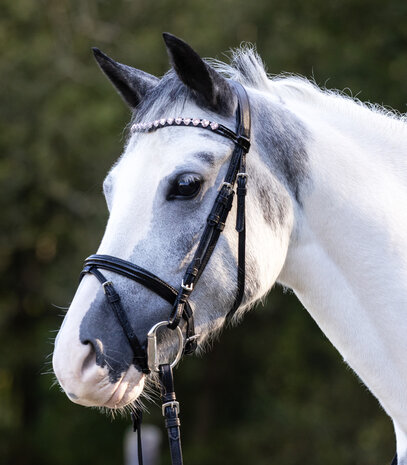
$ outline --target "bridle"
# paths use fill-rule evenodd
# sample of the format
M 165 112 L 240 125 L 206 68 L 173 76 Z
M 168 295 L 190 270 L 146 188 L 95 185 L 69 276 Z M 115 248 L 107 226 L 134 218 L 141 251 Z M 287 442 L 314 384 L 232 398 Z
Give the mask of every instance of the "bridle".
M 226 175 L 221 185 L 192 260 L 187 268 L 180 287 L 178 290 L 149 271 L 130 262 L 108 255 L 92 255 L 86 259 L 81 274 L 81 278 L 86 274 L 93 274 L 102 285 L 107 301 L 117 318 L 132 349 L 134 356 L 133 363 L 144 373 L 157 372 L 161 383 L 163 404 L 162 409 L 168 433 L 172 461 L 173 465 L 182 465 L 182 456 L 179 427 L 179 406 L 175 396 L 172 369 L 178 362 L 183 354 L 191 354 L 196 350 L 198 337 L 195 333 L 194 316 L 189 303 L 189 298 L 212 255 L 231 209 L 235 193 L 234 188 L 236 184 L 237 205 L 236 228 L 238 235 L 237 288 L 234 304 L 226 316 L 226 321 L 230 321 L 243 301 L 245 282 L 245 245 L 246 239 L 245 216 L 245 198 L 247 190 L 246 155 L 250 148 L 250 132 L 251 124 L 249 100 L 246 92 L 242 85 L 234 81 L 230 81 L 238 101 L 236 113 L 236 132 L 220 124 L 203 119 L 189 118 L 167 118 L 148 123 L 137 123 L 132 126 L 132 132 L 143 132 L 148 133 L 164 127 L 175 126 L 195 127 L 205 129 L 230 139 L 235 145 Z M 131 325 L 112 282 L 103 275 L 101 269 L 116 273 L 141 284 L 171 304 L 172 310 L 167 321 L 157 322 L 147 334 L 146 341 L 141 344 Z M 157 343 L 156 335 L 161 326 L 176 331 L 179 343 L 178 353 L 171 363 L 159 364 L 156 347 Z M 141 416 L 135 414 L 133 421 L 135 430 L 140 431 Z M 140 465 L 142 464 L 140 435 L 138 436 Z M 185 338 L 179 324 L 183 319 L 185 323 Z

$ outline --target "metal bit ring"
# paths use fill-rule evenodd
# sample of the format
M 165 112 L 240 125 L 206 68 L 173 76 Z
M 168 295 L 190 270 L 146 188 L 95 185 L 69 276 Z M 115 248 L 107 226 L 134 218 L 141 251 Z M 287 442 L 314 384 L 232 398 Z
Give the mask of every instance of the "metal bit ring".
M 156 334 L 159 328 L 164 327 L 168 327 L 168 321 L 161 321 L 153 326 L 149 331 L 147 335 L 147 360 L 149 369 L 153 372 L 159 372 L 159 362 L 157 356 L 157 338 Z M 178 338 L 179 346 L 178 351 L 174 360 L 170 364 L 171 368 L 176 366 L 180 360 L 183 352 L 184 346 L 184 340 L 183 335 L 181 330 L 178 326 L 175 328 Z

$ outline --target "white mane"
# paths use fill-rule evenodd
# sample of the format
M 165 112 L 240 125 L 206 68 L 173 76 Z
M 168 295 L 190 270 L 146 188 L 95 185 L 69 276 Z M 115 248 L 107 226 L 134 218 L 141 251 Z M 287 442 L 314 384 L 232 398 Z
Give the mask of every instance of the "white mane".
M 231 63 L 227 64 L 218 60 L 207 60 L 219 72 L 229 78 L 235 80 L 248 87 L 261 91 L 267 91 L 283 99 L 293 99 L 302 100 L 322 108 L 329 106 L 329 112 L 333 108 L 348 111 L 351 106 L 356 116 L 360 115 L 369 119 L 368 112 L 372 113 L 372 117 L 384 118 L 403 123 L 400 127 L 406 130 L 407 115 L 390 108 L 375 103 L 363 102 L 357 98 L 350 95 L 344 91 L 322 88 L 312 81 L 304 77 L 290 74 L 269 75 L 266 67 L 253 45 L 247 44 L 238 49 L 231 50 Z

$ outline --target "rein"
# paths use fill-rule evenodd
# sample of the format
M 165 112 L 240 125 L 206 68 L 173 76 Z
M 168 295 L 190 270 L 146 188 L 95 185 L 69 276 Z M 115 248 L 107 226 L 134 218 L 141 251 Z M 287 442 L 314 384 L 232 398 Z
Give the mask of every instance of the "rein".
M 172 118 L 157 120 L 150 123 L 139 123 L 132 126 L 132 132 L 151 132 L 163 127 L 174 126 L 196 127 L 209 130 L 233 141 L 235 145 L 228 169 L 210 213 L 194 256 L 185 273 L 184 277 L 178 290 L 149 271 L 130 262 L 108 255 L 92 255 L 86 259 L 81 274 L 81 278 L 86 274 L 93 274 L 102 285 L 107 301 L 119 322 L 133 351 L 134 356 L 133 361 L 134 365 L 146 374 L 153 372 L 159 373 L 162 395 L 162 409 L 168 433 L 172 465 L 183 465 L 180 435 L 179 404 L 176 400 L 172 369 L 178 362 L 183 354 L 190 354 L 195 351 L 199 335 L 195 334 L 194 316 L 189 302 L 189 298 L 213 253 L 232 206 L 235 193 L 234 188 L 236 184 L 237 205 L 236 228 L 238 235 L 237 289 L 234 303 L 226 317 L 227 322 L 231 320 L 243 300 L 245 284 L 245 248 L 246 238 L 245 215 L 245 198 L 247 190 L 246 155 L 250 148 L 250 132 L 251 124 L 249 100 L 246 92 L 241 84 L 231 81 L 238 101 L 236 116 L 236 132 L 220 124 L 206 120 L 187 118 Z M 100 269 L 110 271 L 137 282 L 154 292 L 173 306 L 168 321 L 157 322 L 149 331 L 145 340 L 142 344 L 133 329 L 112 282 L 104 276 Z M 171 363 L 159 364 L 157 352 L 157 331 L 164 326 L 175 331 L 179 342 L 177 355 Z M 134 430 L 138 432 L 139 465 L 142 465 L 141 442 L 140 435 L 141 411 L 133 415 Z M 184 321 L 185 335 L 180 327 L 182 319 Z

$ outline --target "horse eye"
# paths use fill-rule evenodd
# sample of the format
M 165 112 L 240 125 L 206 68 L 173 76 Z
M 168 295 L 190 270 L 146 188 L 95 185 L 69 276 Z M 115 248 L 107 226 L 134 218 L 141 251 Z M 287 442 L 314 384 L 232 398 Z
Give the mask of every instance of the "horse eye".
M 167 196 L 167 200 L 181 199 L 182 200 L 190 199 L 196 196 L 199 192 L 201 188 L 202 180 L 198 175 L 194 174 L 183 174 L 176 179 L 173 183 Z

